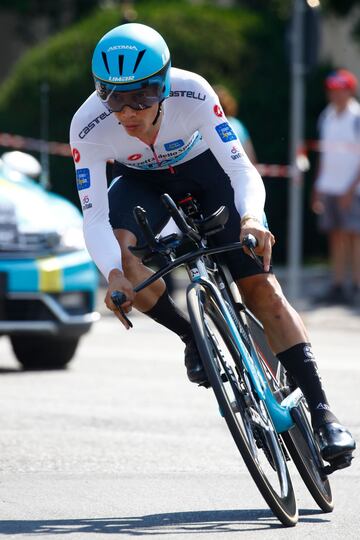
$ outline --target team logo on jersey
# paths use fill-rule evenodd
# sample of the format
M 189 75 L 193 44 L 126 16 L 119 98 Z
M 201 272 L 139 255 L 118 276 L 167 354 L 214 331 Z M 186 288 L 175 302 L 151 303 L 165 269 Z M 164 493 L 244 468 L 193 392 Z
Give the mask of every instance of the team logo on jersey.
M 126 158 L 130 161 L 135 161 L 139 160 L 142 156 L 142 154 L 136 153 L 137 154 L 133 154 L 127 157 L 129 158 Z
M 77 188 L 79 191 L 85 189 L 89 188 L 91 184 L 90 179 L 90 172 L 88 168 L 84 168 L 82 169 L 78 169 L 76 172 Z
M 181 139 L 177 139 L 179 140 L 172 141 L 168 143 L 165 143 L 164 146 L 166 151 L 172 151 L 177 149 L 181 147 L 185 144 L 183 140 Z
M 226 122 L 215 127 L 216 130 L 219 136 L 224 143 L 228 142 L 232 140 L 236 140 L 236 136 L 229 124 Z
M 72 155 L 75 163 L 78 163 L 80 160 L 80 151 L 79 153 L 78 149 L 74 148 L 72 151 Z
M 221 117 L 223 116 L 223 112 L 221 107 L 219 106 L 221 105 L 216 104 L 213 109 L 215 114 L 217 117 Z

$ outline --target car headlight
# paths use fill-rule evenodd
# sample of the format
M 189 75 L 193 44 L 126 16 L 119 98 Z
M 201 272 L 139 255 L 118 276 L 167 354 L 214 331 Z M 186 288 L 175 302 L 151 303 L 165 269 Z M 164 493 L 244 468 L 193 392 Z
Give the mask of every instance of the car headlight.
M 60 250 L 80 250 L 85 249 L 85 244 L 82 227 L 71 227 L 61 232 Z

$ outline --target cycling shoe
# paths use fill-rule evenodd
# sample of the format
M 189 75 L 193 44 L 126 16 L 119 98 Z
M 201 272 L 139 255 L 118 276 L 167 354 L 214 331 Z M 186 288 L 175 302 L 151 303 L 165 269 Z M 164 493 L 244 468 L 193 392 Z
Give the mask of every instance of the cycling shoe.
M 324 424 L 315 430 L 314 435 L 319 447 L 322 458 L 326 461 L 331 462 L 334 460 L 341 462 L 341 456 L 351 458 L 351 453 L 355 450 L 356 444 L 349 431 L 343 426 L 335 422 L 331 422 Z M 351 460 L 346 459 L 343 463 L 348 462 L 346 466 L 350 465 Z
M 196 345 L 194 340 L 190 338 L 190 340 L 186 342 L 185 353 L 185 366 L 187 370 L 187 375 L 190 381 L 197 384 L 205 386 L 208 384 L 208 380 Z

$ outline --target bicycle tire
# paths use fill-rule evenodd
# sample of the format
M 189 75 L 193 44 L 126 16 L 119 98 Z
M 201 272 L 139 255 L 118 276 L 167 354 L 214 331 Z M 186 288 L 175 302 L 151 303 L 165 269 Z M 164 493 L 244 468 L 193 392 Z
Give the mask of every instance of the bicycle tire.
M 283 433 L 282 437 L 292 459 L 300 475 L 308 490 L 317 504 L 323 512 L 328 513 L 332 512 L 334 507 L 330 483 L 325 473 L 323 473 L 315 461 L 312 453 L 306 440 L 296 423 L 293 428 L 287 432 Z M 318 462 L 324 466 L 323 462 L 312 434 L 312 430 L 302 404 L 299 408 L 299 413 L 302 417 L 303 424 L 308 431 L 313 441 L 313 447 L 317 454 Z
M 218 361 L 223 353 L 206 325 L 206 321 L 211 319 L 220 334 L 224 334 L 224 329 L 227 325 L 219 308 L 216 313 L 209 307 L 209 299 L 213 301 L 211 305 L 216 306 L 216 299 L 211 297 L 211 293 L 199 284 L 193 284 L 188 288 L 187 295 L 188 309 L 196 342 L 208 377 L 221 411 L 236 445 L 256 485 L 269 507 L 282 524 L 288 527 L 296 525 L 298 516 L 295 496 L 291 480 L 279 439 L 274 429 L 269 414 L 267 419 L 273 431 L 267 435 L 266 444 L 266 449 L 270 454 L 273 462 L 272 466 L 275 472 L 274 476 L 278 478 L 280 494 L 273 487 L 259 464 L 258 458 L 254 455 L 255 441 L 251 441 L 250 431 L 240 425 L 239 411 L 235 412 L 225 390 L 224 383 L 217 363 L 214 359 L 214 351 L 216 351 Z M 237 359 L 239 355 L 232 340 L 225 337 L 228 353 Z M 249 419 L 244 420 L 244 411 L 242 411 L 241 419 L 246 427 Z M 227 382 L 231 384 L 230 377 Z
M 307 417 L 303 403 L 298 407 L 298 412 L 301 416 L 303 425 L 307 431 L 313 443 L 313 450 L 317 455 L 317 460 L 320 465 L 320 467 L 315 463 L 313 454 L 299 427 L 295 424 L 291 430 L 282 434 L 282 438 L 294 464 L 298 471 L 306 487 L 321 510 L 326 513 L 332 512 L 334 507 L 330 483 L 327 476 L 321 470 L 324 464 L 313 436 L 313 431 Z M 272 367 L 272 373 L 277 372 L 276 359 L 270 350 L 265 337 L 263 330 L 252 322 L 248 320 L 252 335 L 255 335 L 255 340 L 261 351 L 260 360 L 266 360 L 267 364 Z M 287 378 L 284 368 L 280 364 L 279 379 L 287 385 Z

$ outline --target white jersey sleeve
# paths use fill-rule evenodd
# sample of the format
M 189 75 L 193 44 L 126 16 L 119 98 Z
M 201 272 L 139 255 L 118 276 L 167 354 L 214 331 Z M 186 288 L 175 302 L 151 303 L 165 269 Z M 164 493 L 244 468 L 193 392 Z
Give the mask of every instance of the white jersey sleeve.
M 200 102 L 197 111 L 192 117 L 194 129 L 198 129 L 212 152 L 230 179 L 234 192 L 235 205 L 240 215 L 251 214 L 262 222 L 265 202 L 265 188 L 261 177 L 250 161 L 236 135 L 228 122 L 220 105 L 217 95 L 207 81 L 201 77 L 197 76 L 199 87 L 198 91 L 206 92 L 206 100 Z
M 97 142 L 83 142 L 79 136 L 83 123 L 75 114 L 70 130 L 70 143 L 75 164 L 77 187 L 84 218 L 83 224 L 85 243 L 90 255 L 106 279 L 113 268 L 122 269 L 120 247 L 115 237 L 109 221 L 109 210 L 106 173 L 106 161 L 113 158 L 111 145 L 104 145 Z

